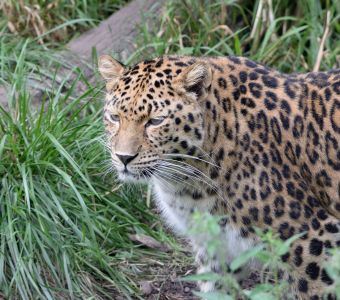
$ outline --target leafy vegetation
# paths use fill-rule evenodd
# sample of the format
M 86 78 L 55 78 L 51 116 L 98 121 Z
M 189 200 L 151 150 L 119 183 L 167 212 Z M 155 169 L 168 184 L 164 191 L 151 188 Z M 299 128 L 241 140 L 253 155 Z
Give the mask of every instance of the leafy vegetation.
M 222 268 L 221 273 L 215 273 L 211 272 L 188 276 L 183 278 L 183 280 L 196 281 L 205 280 L 214 281 L 220 290 L 212 292 L 194 292 L 203 299 L 214 300 L 248 299 L 252 300 L 265 299 L 269 300 L 280 299 L 291 299 L 289 296 L 289 286 L 287 281 L 280 278 L 283 272 L 289 272 L 290 266 L 286 263 L 282 261 L 282 256 L 288 252 L 292 243 L 305 234 L 303 233 L 297 234 L 288 239 L 283 241 L 271 231 L 263 232 L 255 227 L 255 231 L 261 242 L 256 246 L 239 254 L 226 268 L 227 263 L 225 260 L 226 255 L 225 251 L 226 247 L 223 245 L 221 237 L 222 231 L 219 225 L 219 218 L 206 214 L 195 213 L 196 225 L 190 234 L 196 235 L 196 239 L 204 241 L 207 245 L 207 253 L 211 260 L 217 259 Z M 234 274 L 238 269 L 255 260 L 261 263 L 261 267 L 259 267 L 258 282 L 250 288 L 243 288 L 237 281 Z M 330 274 L 335 281 L 339 281 L 339 255 L 340 251 L 334 250 L 328 263 L 328 270 Z M 334 287 L 337 294 L 339 287 L 337 282 Z
M 160 230 L 150 229 L 158 220 L 145 205 L 147 190 L 143 187 L 121 187 L 114 179 L 104 145 L 101 112 L 103 95 L 101 90 L 76 77 L 71 87 L 69 78 L 57 79 L 57 69 L 48 69 L 46 62 L 51 61 L 56 68 L 59 58 L 50 47 L 57 45 L 54 39 L 40 45 L 28 30 L 20 35 L 8 32 L 8 28 L 2 23 L 0 41 L 0 59 L 1 81 L 8 86 L 8 103 L 0 108 L 0 298 L 13 299 L 112 298 L 112 293 L 122 293 L 126 299 L 137 293 L 137 287 L 133 279 L 139 269 L 133 267 L 137 262 L 151 260 L 155 262 L 165 259 L 162 252 L 150 252 L 133 243 L 128 235 L 137 233 L 153 237 L 169 244 L 174 243 Z M 46 90 L 37 106 L 27 88 L 27 83 L 33 72 L 35 77 L 48 78 L 54 83 L 51 90 Z M 89 87 L 83 94 L 75 96 L 74 89 L 80 80 Z M 81 12 L 74 6 L 71 18 L 81 19 Z M 59 27 L 75 24 L 74 19 L 68 19 L 62 24 L 53 24 Z M 66 14 L 61 13 L 66 7 L 60 7 L 60 15 L 66 18 Z M 102 1 L 97 8 L 104 7 Z M 19 4 L 13 0 L 12 5 Z
M 85 30 L 95 26 L 100 22 L 129 1 L 127 0 L 116 0 L 112 1 L 106 0 L 90 0 L 72 1 L 64 0 L 56 1 L 34 0 L 25 0 L 21 1 L 11 0 L 0 1 L 0 84 L 8 86 L 13 85 L 15 69 L 20 55 L 25 55 L 25 75 L 32 79 L 36 80 L 40 77 L 51 78 L 51 69 L 56 70 L 60 64 L 67 66 L 70 64 L 56 52 L 72 38 L 76 37 Z
M 245 56 L 286 72 L 311 71 L 316 63 L 322 37 L 327 26 L 329 33 L 325 42 L 320 70 L 339 67 L 340 47 L 339 43 L 340 35 L 340 4 L 335 1 L 299 1 L 295 2 L 286 0 L 274 1 L 268 0 L 246 1 L 232 1 L 189 0 L 179 1 L 169 1 L 160 26 L 155 33 L 149 33 L 148 28 L 144 28 L 144 33 L 141 44 L 149 56 L 160 55 L 168 53 L 191 55 L 234 55 Z M 327 13 L 329 16 L 329 21 L 326 27 Z
M 9 102 L 6 108 L 0 106 L 0 296 L 11 299 L 110 298 L 118 293 L 128 298 L 138 294 L 137 276 L 144 277 L 142 265 L 167 262 L 169 255 L 161 251 L 147 250 L 131 241 L 129 234 L 147 235 L 180 249 L 173 238 L 164 232 L 157 217 L 147 206 L 149 195 L 145 187 L 121 187 L 114 179 L 103 143 L 103 131 L 101 119 L 102 96 L 101 85 L 93 86 L 85 81 L 87 88 L 81 95 L 76 95 L 74 90 L 81 77 L 75 79 L 72 86 L 67 78 L 57 78 L 58 64 L 62 63 L 55 50 L 81 31 L 95 24 L 127 1 L 59 1 L 51 2 L 34 0 L 16 1 L 8 0 L 0 3 L 0 84 L 6 84 L 9 91 Z M 137 49 L 127 62 L 169 53 L 199 55 L 244 55 L 283 71 L 309 71 L 314 68 L 324 70 L 339 66 L 340 46 L 340 4 L 336 1 L 272 1 L 268 0 L 244 1 L 175 0 L 167 2 L 159 28 L 154 32 L 146 25 L 142 27 Z M 274 258 L 288 246 L 267 233 L 261 235 L 264 245 L 239 257 L 234 263 L 234 268 L 253 257 L 268 257 L 267 263 L 275 270 L 282 266 Z M 283 292 L 286 287 L 273 285 L 264 278 L 263 283 L 248 291 L 242 290 L 232 276 L 221 278 L 224 287 L 233 285 L 235 295 L 253 299 L 260 295 L 276 296 Z M 32 105 L 33 100 L 26 84 L 31 77 L 47 77 L 54 83 L 53 88 L 45 93 L 37 107 Z M 334 251 L 334 261 L 329 264 L 329 273 L 336 282 L 335 290 L 339 295 L 339 251 Z M 182 264 L 189 261 L 176 252 L 171 257 L 173 264 Z M 213 238 L 210 242 L 212 254 L 218 245 Z M 217 235 L 218 230 L 210 219 L 209 225 Z M 215 299 L 222 295 L 211 295 L 210 299 Z
M 4 0 L 0 5 L 0 16 L 2 20 L 1 28 L 4 32 L 13 34 L 22 37 L 34 37 L 41 45 L 47 42 L 58 43 L 67 41 L 90 27 L 93 27 L 99 23 L 99 21 L 105 19 L 129 0 L 117 0 L 111 1 L 105 0 L 101 1 L 95 0 L 68 1 L 66 0 L 56 1 L 34 0 L 14 1 L 16 0 Z
M 105 176 L 108 166 L 108 158 L 102 145 L 101 109 L 97 103 L 92 102 L 99 92 L 94 89 L 90 89 L 80 96 L 72 99 L 69 94 L 61 95 L 61 85 L 52 96 L 50 94 L 37 112 L 32 111 L 29 96 L 23 88 L 16 91 L 9 111 L 0 110 L 0 241 L 0 282 L 1 290 L 6 298 L 37 299 L 68 297 L 84 298 L 94 296 L 98 294 L 104 296 L 109 291 L 102 288 L 103 282 L 109 287 L 119 288 L 128 295 L 135 293 L 136 289 L 128 277 L 128 271 L 120 269 L 119 264 L 128 258 L 132 261 L 145 256 L 128 238 L 128 234 L 136 232 L 158 237 L 154 231 L 148 228 L 150 224 L 156 220 L 143 203 L 145 192 L 144 188 L 138 187 L 127 190 L 118 186 L 109 173 Z

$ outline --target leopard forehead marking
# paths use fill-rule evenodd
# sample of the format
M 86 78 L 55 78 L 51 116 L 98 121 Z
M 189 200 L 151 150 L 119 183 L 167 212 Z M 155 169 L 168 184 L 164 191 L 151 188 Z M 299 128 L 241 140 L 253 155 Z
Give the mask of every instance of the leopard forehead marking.
M 170 108 L 175 100 L 175 92 L 172 86 L 173 73 L 180 70 L 175 70 L 169 63 L 166 69 L 158 69 L 162 64 L 158 62 L 156 63 L 152 61 L 146 61 L 128 69 L 124 72 L 115 88 L 108 96 L 111 100 L 107 101 L 107 109 L 114 107 L 118 110 L 120 109 L 124 113 L 124 117 L 133 119 L 147 117 L 153 113 L 162 112 L 170 113 L 171 112 Z M 176 111 L 176 106 L 172 108 Z
M 192 213 L 196 209 L 215 215 L 223 215 L 221 239 L 244 241 L 238 244 L 252 246 L 257 240 L 253 226 L 267 230 L 271 228 L 283 241 L 300 232 L 305 233 L 282 258 L 291 268 L 290 276 L 293 296 L 303 299 L 321 299 L 322 294 L 333 282 L 323 267 L 323 260 L 328 259 L 328 250 L 340 245 L 340 70 L 333 70 L 325 73 L 283 74 L 242 57 L 219 57 L 201 58 L 169 56 L 143 62 L 125 70 L 114 90 L 108 93 L 105 114 L 120 112 L 130 123 L 125 128 L 124 134 L 138 135 L 142 149 L 138 163 L 141 169 L 150 166 L 150 162 L 172 160 L 170 165 L 157 166 L 164 176 L 155 182 L 157 203 L 169 225 L 176 229 L 176 220 L 181 220 L 181 233 L 190 225 Z M 216 262 L 207 262 L 203 245 L 192 236 L 188 236 L 199 255 L 198 261 L 204 270 L 217 269 Z M 134 127 L 163 112 L 167 117 L 163 124 L 146 132 L 144 126 Z M 119 130 L 107 121 L 110 142 L 114 145 Z M 195 80 L 186 78 L 183 74 L 195 64 L 199 66 L 191 75 L 196 74 Z M 182 75 L 182 87 L 178 89 L 178 79 Z M 185 79 L 193 84 L 184 85 Z M 239 250 L 235 242 L 235 254 Z

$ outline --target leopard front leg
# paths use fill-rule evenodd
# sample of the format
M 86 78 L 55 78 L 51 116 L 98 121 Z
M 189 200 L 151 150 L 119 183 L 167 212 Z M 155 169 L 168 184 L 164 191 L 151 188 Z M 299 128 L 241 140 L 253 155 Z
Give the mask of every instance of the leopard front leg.
M 197 275 L 202 274 L 215 272 L 220 269 L 218 261 L 215 259 L 209 258 L 209 257 L 205 248 L 204 247 L 198 248 L 198 246 L 195 252 L 196 252 L 195 261 L 197 268 Z M 198 282 L 198 286 L 201 292 L 210 292 L 215 290 L 216 281 L 201 280 L 199 281 Z
M 255 261 L 251 261 L 239 269 L 232 273 L 231 272 L 229 266 L 234 259 L 241 253 L 251 248 L 256 244 L 256 240 L 242 237 L 241 232 L 234 227 L 231 227 L 225 223 L 220 225 L 222 230 L 219 238 L 220 244 L 218 251 L 212 255 L 208 255 L 207 247 L 210 246 L 203 243 L 202 240 L 198 243 L 193 242 L 193 249 L 195 254 L 196 252 L 195 260 L 197 267 L 197 274 L 210 273 L 220 274 L 220 276 L 224 276 L 228 273 L 234 277 L 236 284 L 241 282 L 249 276 L 252 270 L 256 270 L 260 269 L 260 264 Z M 198 282 L 200 290 L 204 292 L 212 291 L 218 288 L 218 282 L 205 280 Z M 229 287 L 227 287 L 228 291 Z

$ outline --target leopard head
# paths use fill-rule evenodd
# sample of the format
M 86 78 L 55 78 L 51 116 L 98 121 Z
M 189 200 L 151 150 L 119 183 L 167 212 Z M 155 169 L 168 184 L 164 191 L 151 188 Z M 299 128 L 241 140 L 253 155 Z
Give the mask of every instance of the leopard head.
M 211 85 L 212 75 L 209 65 L 203 62 L 190 62 L 178 64 L 169 58 L 165 57 L 139 63 L 131 67 L 126 67 L 108 55 L 100 56 L 98 64 L 99 70 L 106 83 L 106 97 L 104 111 L 104 122 L 106 130 L 108 147 L 110 151 L 113 164 L 121 180 L 143 181 L 152 177 L 163 176 L 171 177 L 173 173 L 181 173 L 182 165 L 173 163 L 189 156 L 195 156 L 202 146 L 204 138 L 204 128 L 203 113 L 200 102 L 208 93 Z

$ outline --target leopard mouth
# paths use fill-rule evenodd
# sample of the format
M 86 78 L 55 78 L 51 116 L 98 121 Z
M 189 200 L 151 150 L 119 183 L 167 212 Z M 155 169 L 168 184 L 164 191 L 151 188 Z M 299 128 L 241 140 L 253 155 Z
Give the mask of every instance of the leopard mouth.
M 121 181 L 130 182 L 128 181 L 141 182 L 146 182 L 151 179 L 151 178 L 156 170 L 154 166 L 152 167 L 146 167 L 139 171 L 134 172 L 126 168 L 118 173 L 119 177 Z

